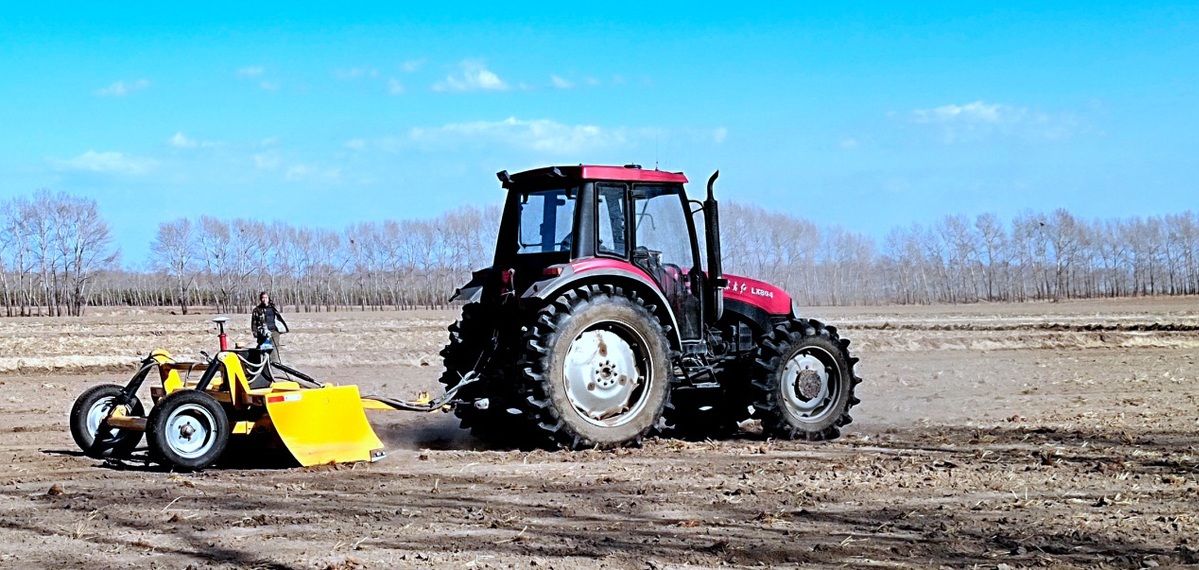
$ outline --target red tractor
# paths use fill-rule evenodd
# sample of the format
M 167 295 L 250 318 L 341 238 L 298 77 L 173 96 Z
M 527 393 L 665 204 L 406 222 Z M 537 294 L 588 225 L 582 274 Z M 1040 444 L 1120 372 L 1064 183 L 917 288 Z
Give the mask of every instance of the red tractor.
M 450 326 L 450 343 L 441 351 L 447 369 L 441 380 L 448 390 L 458 387 L 455 414 L 475 436 L 500 443 L 577 449 L 635 444 L 651 433 L 698 439 L 733 433 L 742 419 L 760 418 L 766 436 L 789 439 L 825 440 L 837 437 L 841 427 L 851 422 L 850 408 L 857 403 L 855 362 L 835 327 L 797 315 L 787 292 L 759 280 L 721 273 L 718 205 L 712 193 L 718 172 L 708 180 L 706 201 L 688 200 L 685 174 L 625 166 L 578 165 L 541 168 L 513 174 L 497 173 L 507 193 L 493 265 L 477 272 L 454 296 L 466 301 L 460 320 Z

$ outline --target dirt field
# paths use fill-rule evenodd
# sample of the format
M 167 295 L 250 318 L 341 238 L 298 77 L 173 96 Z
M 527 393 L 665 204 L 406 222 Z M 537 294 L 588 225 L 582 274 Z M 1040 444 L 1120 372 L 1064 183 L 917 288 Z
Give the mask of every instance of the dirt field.
M 158 345 L 189 355 L 214 344 L 206 316 L 134 315 L 0 321 L 0 568 L 87 566 L 321 568 L 456 567 L 587 567 L 638 568 L 782 565 L 958 567 L 1091 566 L 1132 567 L 1199 564 L 1199 298 L 1184 299 L 956 307 L 813 309 L 810 313 L 838 325 L 862 360 L 861 405 L 841 441 L 820 445 L 762 440 L 749 424 L 741 438 L 719 442 L 650 441 L 642 449 L 577 453 L 485 450 L 457 430 L 451 416 L 378 413 L 371 418 L 391 454 L 381 463 L 333 468 L 216 469 L 184 476 L 133 463 L 105 463 L 77 455 L 66 425 L 67 410 L 78 393 L 95 382 L 122 382 L 139 355 Z M 294 314 L 284 357 L 327 378 L 402 397 L 435 387 L 448 312 Z

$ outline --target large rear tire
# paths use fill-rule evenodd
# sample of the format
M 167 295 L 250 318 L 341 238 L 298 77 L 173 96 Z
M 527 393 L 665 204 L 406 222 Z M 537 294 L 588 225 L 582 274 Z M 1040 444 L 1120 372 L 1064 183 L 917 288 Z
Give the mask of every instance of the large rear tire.
M 464 375 L 478 367 L 485 359 L 490 358 L 481 372 L 481 378 L 458 393 L 458 398 L 466 402 L 454 407 L 454 413 L 463 429 L 469 430 L 473 437 L 489 443 L 508 443 L 517 438 L 523 425 L 509 410 L 513 408 L 515 390 L 503 372 L 506 357 L 509 362 L 512 358 L 504 354 L 487 354 L 493 350 L 494 335 L 497 324 L 490 307 L 477 303 L 464 305 L 460 319 L 449 326 L 449 341 L 439 354 L 443 357 L 444 369 L 440 381 L 447 390 L 458 384 Z M 488 400 L 484 409 L 471 404 L 482 399 Z
M 663 410 L 669 403 L 671 379 L 670 346 L 661 323 L 638 297 L 612 285 L 589 285 L 566 291 L 540 310 L 533 323 L 526 327 L 519 379 L 523 398 L 518 404 L 534 432 L 549 446 L 569 449 L 606 448 L 639 444 L 645 436 L 660 427 Z
M 152 409 L 147 422 L 147 438 L 151 456 L 156 462 L 173 468 L 188 471 L 205 469 L 217 461 L 224 452 L 230 436 L 230 424 L 223 406 L 209 394 L 194 390 L 179 390 L 164 397 Z
M 139 444 L 143 432 L 116 428 L 101 429 L 103 422 L 109 415 L 123 391 L 122 386 L 112 385 L 98 385 L 87 390 L 78 397 L 73 406 L 70 415 L 70 427 L 73 439 L 82 451 L 91 458 L 101 458 L 126 456 Z M 126 415 L 135 416 L 144 416 L 144 408 L 135 395 L 128 407 Z
M 793 319 L 778 324 L 770 331 L 760 337 L 754 356 L 753 379 L 751 386 L 756 417 L 761 418 L 764 434 L 770 437 L 816 441 L 836 439 L 840 434 L 840 428 L 852 422 L 850 409 L 859 402 L 854 393 L 856 386 L 862 381 L 853 372 L 857 360 L 848 354 L 849 341 L 838 336 L 835 327 L 827 327 L 815 320 Z

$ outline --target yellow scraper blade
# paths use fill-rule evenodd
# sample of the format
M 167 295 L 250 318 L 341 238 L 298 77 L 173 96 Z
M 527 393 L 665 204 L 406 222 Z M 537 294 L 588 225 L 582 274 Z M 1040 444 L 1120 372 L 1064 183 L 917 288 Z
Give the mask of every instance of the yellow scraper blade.
M 369 424 L 356 386 L 348 385 L 272 393 L 265 397 L 267 412 L 283 444 L 301 465 L 306 466 L 334 463 L 373 461 L 384 457 L 384 446 Z

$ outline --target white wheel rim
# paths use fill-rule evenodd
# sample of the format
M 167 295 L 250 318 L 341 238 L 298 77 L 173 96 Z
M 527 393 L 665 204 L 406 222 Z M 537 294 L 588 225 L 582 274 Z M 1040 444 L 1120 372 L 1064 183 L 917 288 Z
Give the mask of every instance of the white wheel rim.
M 93 442 L 98 441 L 100 437 L 101 424 L 106 420 L 114 407 L 115 397 L 105 397 L 95 402 L 88 411 L 86 418 L 86 423 L 87 433 L 91 435 Z M 110 428 L 108 435 L 108 439 L 115 438 L 119 433 L 119 428 Z
M 836 396 L 835 392 L 839 385 L 839 378 L 832 355 L 820 347 L 808 346 L 799 350 L 786 363 L 781 374 L 779 389 L 785 405 L 791 415 L 801 422 L 811 423 L 821 421 L 832 409 L 831 402 Z
M 628 324 L 606 320 L 586 330 L 573 340 L 563 361 L 563 381 L 567 397 L 577 413 L 589 423 L 605 427 L 616 427 L 629 422 L 641 412 L 648 400 L 652 358 L 647 352 L 645 339 Z
M 210 450 L 215 442 L 215 418 L 207 409 L 197 404 L 188 404 L 179 405 L 168 417 L 165 423 L 165 437 L 166 443 L 173 452 L 183 458 L 192 459 L 202 456 Z

